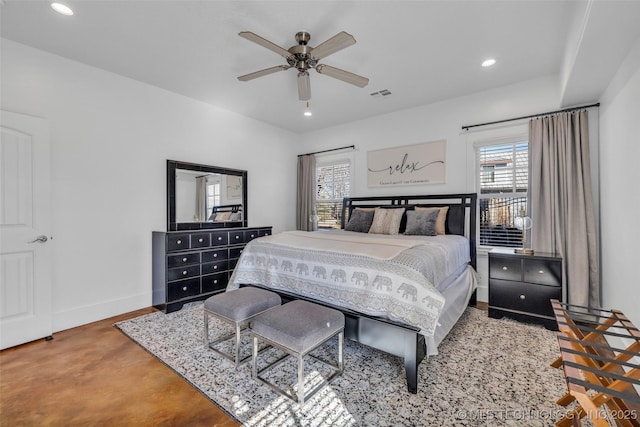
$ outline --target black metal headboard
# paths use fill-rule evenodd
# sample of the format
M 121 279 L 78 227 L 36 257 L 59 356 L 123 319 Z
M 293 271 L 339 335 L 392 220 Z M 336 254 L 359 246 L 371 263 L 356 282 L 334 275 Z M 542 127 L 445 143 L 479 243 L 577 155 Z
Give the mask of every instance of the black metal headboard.
M 465 193 L 463 194 L 448 194 L 413 196 L 380 196 L 343 198 L 341 227 L 343 230 L 353 210 L 357 207 L 369 208 L 373 207 L 396 206 L 411 209 L 417 206 L 424 207 L 449 207 L 446 220 L 446 233 L 466 236 L 470 242 L 471 265 L 476 270 L 476 249 L 477 193 Z
M 232 213 L 238 212 L 242 210 L 242 204 L 234 204 L 232 205 L 224 205 L 214 206 L 212 209 L 212 213 L 229 212 L 234 212 Z

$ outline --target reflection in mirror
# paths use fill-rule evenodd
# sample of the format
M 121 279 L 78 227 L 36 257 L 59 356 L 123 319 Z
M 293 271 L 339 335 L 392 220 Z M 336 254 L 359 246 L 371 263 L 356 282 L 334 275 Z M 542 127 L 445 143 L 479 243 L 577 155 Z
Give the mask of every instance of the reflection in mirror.
M 247 173 L 246 171 L 167 160 L 167 207 L 168 231 L 192 229 L 247 226 L 247 212 L 246 208 L 247 192 Z
M 242 221 L 243 217 L 242 200 L 242 176 L 230 175 L 215 173 L 204 173 L 200 171 L 195 171 L 180 169 L 176 169 L 175 173 L 176 185 L 176 222 L 209 222 Z

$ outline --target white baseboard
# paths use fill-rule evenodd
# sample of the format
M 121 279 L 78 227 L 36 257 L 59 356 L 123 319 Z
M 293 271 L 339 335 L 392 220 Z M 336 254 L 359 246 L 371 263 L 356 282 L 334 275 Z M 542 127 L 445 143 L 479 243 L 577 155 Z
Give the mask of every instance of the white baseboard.
M 53 333 L 57 332 L 97 321 L 139 309 L 151 306 L 152 294 L 149 292 L 123 298 L 75 308 L 63 311 L 53 312 Z

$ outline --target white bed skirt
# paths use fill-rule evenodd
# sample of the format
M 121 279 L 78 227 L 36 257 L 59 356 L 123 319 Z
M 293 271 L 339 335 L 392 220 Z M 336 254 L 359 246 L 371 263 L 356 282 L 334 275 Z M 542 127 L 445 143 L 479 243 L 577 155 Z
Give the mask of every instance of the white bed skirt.
M 451 330 L 467 307 L 470 299 L 477 286 L 477 278 L 476 273 L 471 266 L 467 266 L 463 271 L 445 290 L 441 292 L 445 299 L 445 303 L 439 318 L 433 336 L 425 337 L 427 346 L 427 356 L 438 355 L 438 346 Z

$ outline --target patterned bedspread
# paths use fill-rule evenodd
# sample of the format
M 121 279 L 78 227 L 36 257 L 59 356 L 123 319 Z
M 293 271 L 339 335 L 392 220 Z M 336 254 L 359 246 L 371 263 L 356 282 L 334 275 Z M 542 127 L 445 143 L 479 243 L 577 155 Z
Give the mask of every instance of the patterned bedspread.
M 387 241 L 396 248 L 396 255 L 389 259 L 383 259 L 374 248 L 369 255 L 363 248 L 362 239 L 368 238 L 366 233 L 356 233 L 341 231 L 323 233 L 320 239 L 312 237 L 316 233 L 308 233 L 310 238 L 303 240 L 305 236 L 295 232 L 263 237 L 250 242 L 245 248 L 229 282 L 228 289 L 238 288 L 240 284 L 254 284 L 314 299 L 369 315 L 381 317 L 418 327 L 423 335 L 432 337 L 445 299 L 435 287 L 469 262 L 469 246 L 467 238 L 452 235 L 440 236 L 401 236 L 371 235 L 372 248 Z M 351 235 L 358 239 L 357 250 L 351 250 L 344 236 Z M 334 245 L 326 245 L 332 239 L 332 235 L 336 236 Z M 292 243 L 286 243 L 289 236 Z

